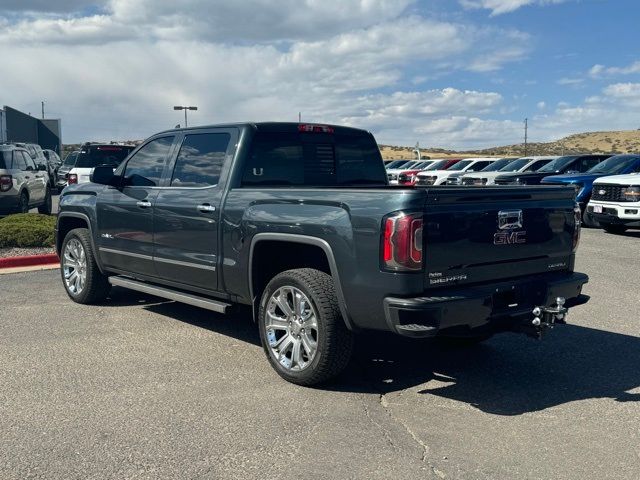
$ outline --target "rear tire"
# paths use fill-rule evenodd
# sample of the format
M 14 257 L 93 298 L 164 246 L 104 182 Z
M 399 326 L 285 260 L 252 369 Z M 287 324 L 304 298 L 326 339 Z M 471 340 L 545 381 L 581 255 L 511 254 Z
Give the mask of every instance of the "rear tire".
M 607 233 L 614 234 L 620 234 L 624 233 L 627 229 L 627 227 L 623 225 L 613 224 L 608 224 L 602 223 L 601 225 Z
M 28 213 L 29 211 L 29 198 L 27 193 L 23 191 L 20 195 L 18 207 L 17 209 L 18 213 Z
M 77 228 L 68 232 L 64 239 L 61 251 L 61 273 L 63 284 L 68 295 L 74 302 L 82 304 L 91 304 L 105 299 L 109 294 L 111 287 L 107 276 L 101 273 L 95 259 L 89 231 L 85 228 Z
M 317 385 L 329 381 L 342 372 L 349 362 L 353 347 L 353 334 L 346 326 L 341 314 L 332 278 L 326 273 L 309 268 L 284 271 L 277 275 L 269 282 L 262 295 L 258 317 L 261 341 L 266 355 L 271 365 L 282 378 L 292 383 L 305 386 Z
M 51 215 L 52 211 L 52 200 L 51 189 L 47 186 L 44 203 L 38 207 L 38 211 L 40 214 Z

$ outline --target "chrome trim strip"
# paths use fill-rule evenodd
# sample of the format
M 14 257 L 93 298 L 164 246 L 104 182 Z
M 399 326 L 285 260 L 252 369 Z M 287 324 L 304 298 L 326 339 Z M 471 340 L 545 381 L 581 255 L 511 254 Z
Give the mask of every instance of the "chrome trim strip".
M 205 270 L 216 271 L 216 266 L 203 265 L 190 262 L 187 262 L 151 256 L 135 253 L 114 249 L 104 247 L 100 247 L 99 250 L 108 253 L 117 254 L 139 258 L 147 260 L 153 260 L 171 264 L 195 268 L 203 269 Z
M 103 247 L 99 247 L 99 250 L 103 252 L 128 256 L 149 260 L 153 260 L 153 257 L 151 256 L 140 254 L 129 252 L 119 250 Z
M 153 295 L 175 301 L 207 309 L 216 312 L 224 314 L 231 305 L 226 303 L 186 293 L 179 292 L 166 288 L 152 285 L 131 279 L 118 276 L 113 276 L 108 278 L 111 284 Z
M 183 266 L 202 269 L 207 270 L 216 271 L 216 267 L 214 266 L 205 265 L 188 262 L 181 261 L 159 257 L 154 257 L 154 260 L 159 261 L 165 263 Z

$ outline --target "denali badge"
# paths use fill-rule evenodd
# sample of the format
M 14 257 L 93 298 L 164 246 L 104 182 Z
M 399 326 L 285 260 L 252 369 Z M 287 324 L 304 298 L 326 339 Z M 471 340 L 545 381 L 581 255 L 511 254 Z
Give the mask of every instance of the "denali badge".
M 523 221 L 523 217 L 522 210 L 504 210 L 498 212 L 498 226 L 500 230 L 513 230 L 517 229 L 522 228 Z
M 498 232 L 494 234 L 494 245 L 521 244 L 526 243 L 526 231 L 521 231 L 519 232 Z

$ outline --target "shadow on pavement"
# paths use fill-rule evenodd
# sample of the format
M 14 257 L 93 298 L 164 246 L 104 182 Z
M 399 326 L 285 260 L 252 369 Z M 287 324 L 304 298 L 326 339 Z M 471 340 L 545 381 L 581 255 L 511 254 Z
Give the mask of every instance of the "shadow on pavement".
M 119 307 L 128 306 L 142 306 L 146 309 L 158 314 L 211 331 L 232 337 L 240 341 L 260 346 L 258 327 L 253 323 L 249 308 L 238 307 L 237 313 L 228 315 L 219 314 L 202 308 L 195 307 L 154 296 L 118 287 L 113 287 L 108 300 L 102 303 L 103 306 Z
M 469 348 L 446 347 L 435 341 L 406 339 L 392 334 L 367 333 L 357 336 L 353 361 L 335 383 L 321 387 L 335 391 L 370 393 L 386 393 L 418 387 L 417 394 L 434 395 L 467 403 L 485 412 L 500 415 L 518 415 L 541 410 L 569 402 L 597 398 L 611 398 L 621 402 L 640 401 L 640 393 L 628 393 L 640 386 L 640 338 L 632 336 L 573 325 L 561 325 L 539 342 L 514 333 L 498 335 L 484 344 Z M 115 287 L 105 306 L 125 306 L 142 305 L 153 312 L 254 345 L 260 345 L 258 329 L 251 319 L 249 310 L 240 310 L 234 315 L 222 315 L 202 309 Z
M 369 335 L 359 338 L 355 359 L 348 371 L 332 389 L 343 391 L 367 391 L 373 393 L 386 393 L 419 386 L 418 394 L 434 395 L 467 403 L 485 412 L 500 415 L 518 415 L 541 410 L 569 402 L 594 398 L 610 398 L 620 401 L 640 401 L 640 393 L 627 393 L 640 386 L 640 338 L 606 331 L 571 325 L 558 327 L 540 342 L 513 334 L 502 334 L 481 345 L 467 349 L 444 347 L 433 341 L 404 339 L 390 335 Z

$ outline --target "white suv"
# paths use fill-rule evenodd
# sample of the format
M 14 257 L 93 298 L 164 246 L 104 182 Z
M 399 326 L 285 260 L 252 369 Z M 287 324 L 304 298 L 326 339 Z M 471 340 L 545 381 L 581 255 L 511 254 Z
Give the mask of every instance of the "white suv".
M 622 233 L 628 228 L 640 228 L 640 173 L 633 174 L 609 176 L 600 178 L 594 181 L 591 199 L 588 204 L 587 210 L 608 233 Z
M 115 170 L 135 147 L 130 145 L 108 144 L 86 143 L 82 147 L 77 156 L 74 165 L 66 176 L 67 184 L 85 183 L 90 181 L 90 176 L 95 166 L 102 165 L 107 165 L 112 166 Z

